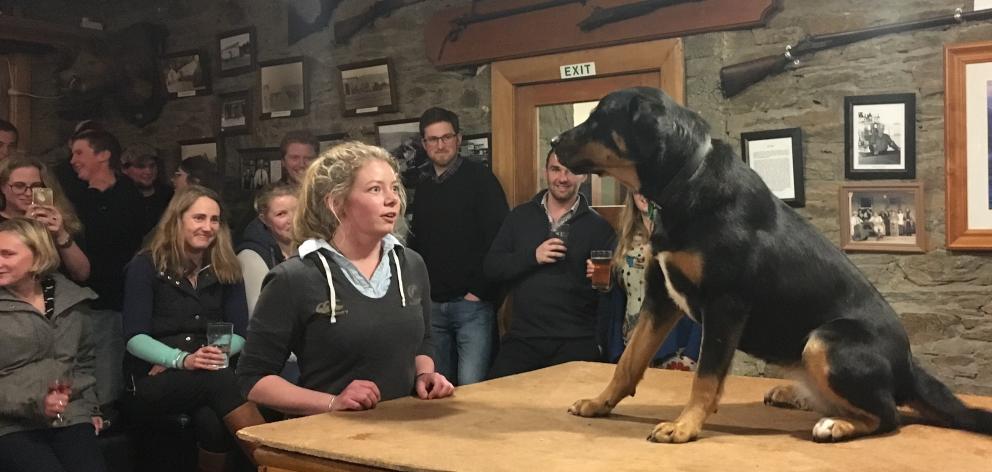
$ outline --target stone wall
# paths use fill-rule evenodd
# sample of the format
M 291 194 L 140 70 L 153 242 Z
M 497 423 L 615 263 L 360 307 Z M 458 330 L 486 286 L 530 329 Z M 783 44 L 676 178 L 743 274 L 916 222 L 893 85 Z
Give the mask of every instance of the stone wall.
M 799 126 L 805 132 L 807 206 L 799 211 L 836 243 L 839 238 L 837 191 L 843 181 L 843 101 L 845 96 L 911 92 L 917 95 L 917 175 L 926 187 L 926 229 L 930 242 L 929 252 L 921 255 L 855 254 L 850 256 L 891 302 L 910 332 L 914 351 L 923 364 L 958 391 L 992 395 L 992 259 L 987 253 L 948 252 L 944 250 L 943 44 L 988 39 L 992 34 L 992 23 L 972 24 L 887 36 L 820 53 L 805 59 L 799 68 L 766 80 L 732 99 L 723 99 L 718 88 L 718 71 L 721 66 L 779 52 L 806 34 L 823 34 L 947 14 L 960 4 L 959 0 L 879 0 L 871 2 L 848 0 L 782 0 L 783 8 L 765 28 L 698 35 L 685 38 L 688 104 L 711 122 L 715 136 L 739 145 L 740 132 Z M 305 55 L 309 60 L 310 113 L 305 117 L 258 121 L 254 135 L 223 139 L 227 174 L 236 179 L 239 147 L 274 146 L 285 130 L 304 128 L 321 133 L 343 131 L 360 140 L 374 141 L 376 121 L 414 117 L 431 104 L 448 107 L 460 113 L 466 134 L 490 130 L 488 68 L 436 71 L 425 58 L 422 29 L 430 13 L 445 6 L 469 4 L 467 0 L 424 2 L 402 10 L 356 36 L 349 46 L 334 46 L 330 27 L 287 48 L 285 2 L 256 0 L 63 2 L 52 0 L 24 0 L 25 15 L 75 24 L 81 15 L 102 19 L 113 30 L 143 19 L 163 22 L 171 32 L 168 51 L 205 47 L 213 57 L 216 33 L 248 25 L 256 25 L 260 47 L 259 60 Z M 397 73 L 400 112 L 360 118 L 341 118 L 337 84 L 338 65 L 381 57 L 391 57 Z M 160 119 L 142 130 L 112 120 L 114 130 L 124 141 L 145 140 L 178 154 L 177 140 L 214 136 L 215 95 L 170 101 Z M 70 124 L 58 121 L 50 104 L 39 101 L 34 109 L 36 122 L 33 150 L 58 152 Z M 213 80 L 214 94 L 255 87 L 255 73 Z M 742 358 L 737 364 L 737 372 L 772 375 L 761 363 Z M 335 14 L 335 20 L 356 13 L 369 2 L 346 0 Z M 51 92 L 51 84 L 40 71 L 35 76 L 37 93 Z

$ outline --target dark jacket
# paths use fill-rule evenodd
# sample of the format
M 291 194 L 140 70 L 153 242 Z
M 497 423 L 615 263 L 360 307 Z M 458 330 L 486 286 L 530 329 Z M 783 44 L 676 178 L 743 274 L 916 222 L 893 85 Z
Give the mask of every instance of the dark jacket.
M 548 338 L 570 338 L 594 336 L 605 340 L 605 334 L 597 332 L 597 307 L 600 296 L 591 286 L 590 280 L 585 277 L 586 260 L 591 250 L 612 249 L 615 243 L 615 231 L 600 215 L 590 208 L 582 195 L 575 213 L 569 221 L 571 228 L 568 236 L 566 253 L 563 259 L 551 264 L 539 264 L 536 259 L 535 249 L 547 239 L 550 227 L 547 214 L 541 204 L 546 190 L 537 194 L 534 198 L 511 211 L 497 235 L 485 260 L 485 272 L 491 279 L 508 283 L 513 302 L 510 335 L 519 337 Z
M 209 267 L 200 272 L 195 289 L 185 277 L 156 270 L 149 253 L 145 252 L 138 255 L 127 265 L 123 315 L 123 329 L 125 341 L 138 334 L 146 334 L 169 346 L 193 353 L 206 343 L 206 325 L 211 322 L 225 321 L 233 323 L 235 333 L 243 337 L 246 333 L 248 317 L 243 283 L 224 284 L 219 281 Z M 125 362 L 126 366 L 125 373 L 141 377 L 147 374 L 152 365 L 128 353 Z
M 55 314 L 50 320 L 33 307 L 12 294 L 6 288 L 0 288 L 0 377 L 0 436 L 21 431 L 50 428 L 51 419 L 43 416 L 40 403 L 47 393 L 50 382 L 69 368 L 73 382 L 72 395 L 64 417 L 69 425 L 89 423 L 92 416 L 100 414 L 95 388 L 94 367 L 94 349 L 89 318 L 85 312 L 86 301 L 97 298 L 91 289 L 78 286 L 60 274 L 52 274 L 55 281 Z
M 260 218 L 256 217 L 246 226 L 242 234 L 242 241 L 237 247 L 236 252 L 239 253 L 244 250 L 250 250 L 257 253 L 263 260 L 270 270 L 284 260 L 281 250 L 277 242 Z

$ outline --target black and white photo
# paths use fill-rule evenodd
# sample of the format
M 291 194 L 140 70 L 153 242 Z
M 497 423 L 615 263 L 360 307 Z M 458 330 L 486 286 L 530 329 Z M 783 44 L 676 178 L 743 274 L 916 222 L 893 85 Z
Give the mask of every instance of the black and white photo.
M 217 164 L 218 150 L 216 138 L 203 138 L 201 139 L 194 139 L 179 141 L 180 149 L 180 159 L 183 160 L 197 156 L 201 156 L 205 157 L 212 163 Z
M 205 64 L 206 56 L 200 51 L 193 50 L 173 53 L 165 55 L 161 62 L 163 82 L 170 97 L 177 98 L 189 97 L 210 94 L 211 88 L 208 68 Z
M 804 162 L 801 128 L 789 128 L 778 130 L 747 132 L 741 134 L 742 158 L 762 179 L 776 197 L 793 207 L 805 207 Z
M 255 42 L 255 27 L 248 27 L 219 34 L 217 39 L 220 76 L 234 76 L 252 70 L 256 65 Z
M 334 146 L 348 140 L 349 134 L 341 132 L 343 133 L 335 133 L 316 136 L 319 144 L 318 154 L 320 154 Z
M 219 95 L 219 125 L 220 133 L 225 135 L 246 134 L 250 132 L 252 120 L 251 103 L 251 97 L 249 91 L 241 91 L 229 93 Z
M 398 162 L 401 176 L 405 186 L 410 189 L 416 186 L 422 168 L 430 163 L 425 149 L 423 145 L 419 129 L 419 118 L 388 121 L 376 123 L 377 139 L 378 145 L 388 151 Z
M 869 96 L 845 96 L 845 178 L 850 179 L 915 179 L 915 94 L 890 94 Z
M 259 80 L 260 114 L 262 118 L 273 118 L 306 115 L 308 107 L 308 96 L 306 80 L 305 60 L 301 57 L 285 59 L 261 63 L 259 67 Z
M 282 163 L 278 147 L 261 147 L 259 148 L 244 148 L 238 149 L 241 165 L 241 172 L 240 185 L 243 190 L 255 191 L 273 182 L 279 181 L 282 177 Z
M 460 155 L 465 158 L 491 168 L 491 160 L 490 149 L 491 133 L 480 133 L 476 134 L 464 135 L 461 142 Z
M 921 183 L 910 183 L 888 184 L 873 184 L 847 185 L 840 187 L 840 213 L 842 233 L 842 249 L 850 251 L 867 251 L 926 252 L 925 223 L 923 197 L 923 188 Z
M 344 116 L 367 115 L 398 111 L 395 88 L 393 70 L 389 59 L 379 59 L 370 61 L 348 64 L 340 66 L 340 93 Z

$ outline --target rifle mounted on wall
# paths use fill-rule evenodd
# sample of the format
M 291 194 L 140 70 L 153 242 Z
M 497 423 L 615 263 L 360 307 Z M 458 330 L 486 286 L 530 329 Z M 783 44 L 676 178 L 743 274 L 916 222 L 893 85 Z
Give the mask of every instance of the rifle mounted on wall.
M 992 19 L 992 9 L 967 12 L 958 7 L 953 15 L 885 25 L 853 31 L 811 36 L 802 39 L 795 45 L 787 45 L 784 53 L 760 58 L 724 67 L 720 69 L 721 89 L 725 98 L 732 97 L 765 78 L 782 72 L 790 65 L 799 66 L 801 56 L 889 34 L 963 23 L 967 21 L 979 21 Z
M 606 8 L 596 7 L 590 15 L 577 24 L 581 30 L 585 32 L 591 31 L 604 25 L 644 15 L 652 12 L 658 9 L 684 3 L 703 1 L 701 0 L 642 0 L 642 1 Z
M 451 22 L 452 26 L 449 32 L 444 39 L 439 49 L 438 58 L 443 56 L 444 49 L 447 43 L 457 41 L 463 31 L 469 26 L 473 24 L 524 14 L 556 7 L 573 3 L 582 3 L 584 6 L 587 0 L 549 0 L 540 3 L 484 13 L 475 13 L 476 1 L 472 2 L 470 12 L 460 16 Z
M 378 0 L 370 7 L 362 13 L 356 15 L 334 23 L 334 35 L 336 44 L 347 44 L 351 37 L 358 33 L 362 28 L 373 23 L 378 18 L 387 17 L 394 11 L 421 2 L 425 0 Z

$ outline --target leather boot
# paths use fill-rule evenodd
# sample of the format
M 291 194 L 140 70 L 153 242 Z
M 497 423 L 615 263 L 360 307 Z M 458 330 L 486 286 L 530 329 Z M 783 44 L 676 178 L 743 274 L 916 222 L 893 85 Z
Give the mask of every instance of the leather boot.
M 253 402 L 247 402 L 228 413 L 223 419 L 225 424 L 234 437 L 248 458 L 253 464 L 258 465 L 255 460 L 253 453 L 260 445 L 252 442 L 242 440 L 237 437 L 237 433 L 241 428 L 267 423 Z
M 220 453 L 208 451 L 199 447 L 198 454 L 197 468 L 199 472 L 226 472 L 227 457 L 227 453 Z

